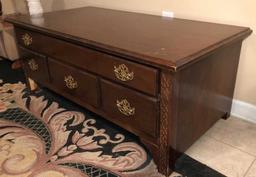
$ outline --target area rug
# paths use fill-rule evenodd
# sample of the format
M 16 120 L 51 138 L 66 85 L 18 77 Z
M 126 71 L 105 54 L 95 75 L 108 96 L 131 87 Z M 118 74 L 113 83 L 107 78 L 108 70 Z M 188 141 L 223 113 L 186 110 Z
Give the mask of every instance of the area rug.
M 26 87 L 24 83 L 24 75 L 22 71 L 12 71 L 9 63 L 5 61 L 0 61 L 0 177 L 11 177 L 163 177 L 158 171 L 150 153 L 146 149 L 137 137 L 92 113 L 46 89 L 42 89 L 35 93 L 31 93 Z M 208 176 L 221 177 L 224 176 L 215 171 L 185 155 L 176 163 L 177 171 L 189 177 L 204 177 L 206 173 Z

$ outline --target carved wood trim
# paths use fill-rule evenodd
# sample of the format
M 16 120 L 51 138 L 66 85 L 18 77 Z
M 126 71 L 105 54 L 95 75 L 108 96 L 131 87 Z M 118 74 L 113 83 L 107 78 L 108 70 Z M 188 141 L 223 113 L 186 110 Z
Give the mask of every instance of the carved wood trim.
M 166 73 L 162 72 L 164 73 L 161 73 L 161 87 L 160 106 L 160 129 L 159 148 L 159 171 L 165 175 L 169 175 L 169 165 L 170 161 L 169 157 L 169 129 L 171 128 L 170 123 L 171 109 L 171 105 L 172 85 L 172 77 L 170 74 Z

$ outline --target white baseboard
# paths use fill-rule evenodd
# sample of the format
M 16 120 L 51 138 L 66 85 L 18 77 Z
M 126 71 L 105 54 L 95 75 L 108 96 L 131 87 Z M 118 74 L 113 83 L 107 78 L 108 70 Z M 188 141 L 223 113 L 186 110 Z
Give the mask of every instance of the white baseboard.
M 244 102 L 237 100 L 233 100 L 232 108 L 231 112 L 231 116 L 232 115 L 239 118 L 244 119 L 248 121 L 256 123 L 256 105 L 254 105 Z

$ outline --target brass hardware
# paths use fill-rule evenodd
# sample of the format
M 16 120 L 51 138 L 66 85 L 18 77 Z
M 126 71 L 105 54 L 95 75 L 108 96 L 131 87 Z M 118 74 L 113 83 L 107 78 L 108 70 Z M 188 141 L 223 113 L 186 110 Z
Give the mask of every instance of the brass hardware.
M 131 107 L 130 103 L 125 99 L 124 99 L 120 101 L 118 99 L 116 104 L 117 106 L 119 111 L 123 114 L 127 116 L 131 116 L 135 114 L 135 108 L 133 107 Z
M 134 76 L 134 73 L 129 71 L 128 67 L 124 64 L 119 65 L 118 67 L 114 66 L 114 70 L 116 77 L 120 80 L 125 82 L 126 81 L 127 81 L 133 80 Z
M 30 59 L 28 62 L 29 68 L 33 71 L 37 71 L 39 67 L 35 60 L 36 59 Z
M 23 42 L 25 46 L 28 46 L 32 44 L 33 40 L 31 36 L 29 34 L 25 33 L 22 37 Z
M 76 80 L 75 82 L 75 79 L 70 75 L 66 76 L 65 76 L 64 80 L 66 84 L 66 88 L 67 87 L 70 89 L 74 89 L 78 88 L 78 84 Z

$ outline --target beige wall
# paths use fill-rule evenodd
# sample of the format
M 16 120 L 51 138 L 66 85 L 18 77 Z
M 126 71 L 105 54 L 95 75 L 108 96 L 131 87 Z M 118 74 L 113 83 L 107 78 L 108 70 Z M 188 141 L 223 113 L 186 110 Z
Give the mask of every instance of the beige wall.
M 252 28 L 256 32 L 256 0 L 184 0 L 41 0 L 46 11 L 56 10 L 86 6 L 90 5 L 95 6 L 139 12 L 160 15 L 162 10 L 170 10 L 174 11 L 176 17 L 200 20 L 214 22 L 248 26 Z M 256 36 L 254 32 L 244 43 L 241 56 L 235 92 L 236 99 L 256 105 Z
M 14 1 L 10 0 L 2 0 L 2 4 L 3 14 L 7 14 L 14 13 L 16 11 Z
M 25 1 L 26 0 L 1 0 L 2 4 L 3 14 L 7 14 L 20 13 L 26 13 L 27 11 L 27 7 Z

